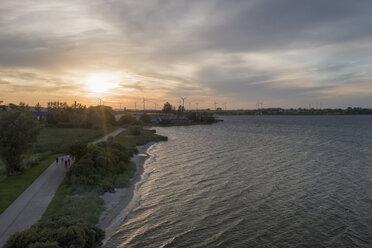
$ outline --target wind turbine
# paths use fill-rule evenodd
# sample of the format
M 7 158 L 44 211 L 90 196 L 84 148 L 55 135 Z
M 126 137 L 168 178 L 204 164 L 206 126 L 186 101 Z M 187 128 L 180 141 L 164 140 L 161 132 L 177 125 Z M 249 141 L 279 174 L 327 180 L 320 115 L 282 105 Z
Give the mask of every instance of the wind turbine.
M 188 97 L 180 97 L 182 100 L 182 106 L 184 110 L 185 108 L 184 107 L 184 103 L 187 98 Z
M 145 112 L 146 108 L 145 110 L 146 105 L 145 104 L 147 103 L 145 102 L 150 100 L 147 100 L 143 97 L 143 101 L 142 99 L 143 103 L 143 109 Z

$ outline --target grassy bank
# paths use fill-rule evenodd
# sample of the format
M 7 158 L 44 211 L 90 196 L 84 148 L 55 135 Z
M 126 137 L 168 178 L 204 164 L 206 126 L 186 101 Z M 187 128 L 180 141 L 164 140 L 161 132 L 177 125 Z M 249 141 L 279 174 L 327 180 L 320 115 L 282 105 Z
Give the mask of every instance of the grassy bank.
M 166 141 L 167 137 L 156 135 L 154 131 L 148 130 L 144 130 L 139 127 L 135 127 L 136 131 L 132 128 L 130 128 L 113 139 L 96 145 L 90 144 L 87 146 L 86 153 L 81 157 L 79 161 L 72 165 L 66 177 L 59 187 L 52 201 L 38 223 L 26 231 L 16 234 L 10 239 L 7 247 L 13 247 L 14 243 L 21 242 L 26 246 L 30 245 L 51 243 L 62 246 L 60 242 L 65 242 L 66 247 L 78 240 L 84 244 L 87 240 L 87 236 L 83 233 L 94 233 L 92 240 L 93 244 L 88 247 L 98 247 L 103 239 L 103 232 L 95 227 L 104 208 L 104 202 L 100 196 L 104 192 L 113 188 L 125 187 L 130 185 L 130 179 L 135 174 L 136 168 L 135 163 L 130 162 L 129 159 L 133 154 L 137 152 L 136 146 L 145 144 L 149 142 Z M 60 229 L 54 227 L 52 223 L 59 223 L 61 222 L 65 223 L 66 229 L 77 230 L 72 237 L 67 233 L 61 234 Z M 45 237 L 39 233 L 47 233 L 49 237 Z
M 0 157 L 0 183 L 6 176 L 6 169 L 5 165 Z
M 54 154 L 48 156 L 43 160 L 36 166 L 31 168 L 24 173 L 18 175 L 12 176 L 6 178 L 0 182 L 0 214 L 26 189 L 35 181 L 56 158 L 59 154 Z
M 71 128 L 61 128 L 47 127 L 42 129 L 40 133 L 36 142 L 31 150 L 32 153 L 42 153 L 48 151 L 55 153 L 63 152 L 67 150 L 72 144 L 77 143 L 85 143 L 90 142 L 99 138 L 105 135 L 102 129 L 93 129 Z M 109 132 L 113 130 L 112 129 L 107 131 Z
M 0 214 L 26 189 L 32 184 L 34 180 L 40 176 L 45 170 L 55 159 L 57 157 L 65 153 L 69 146 L 75 143 L 86 143 L 102 137 L 104 134 L 102 130 L 73 128 L 51 128 L 43 128 L 40 133 L 37 140 L 33 145 L 29 152 L 24 156 L 23 161 L 25 170 L 22 174 L 14 175 L 6 177 L 6 172 L 4 163 L 0 160 Z
M 67 177 L 59 187 L 52 201 L 45 212 L 42 218 L 43 222 L 55 215 L 62 213 L 71 215 L 75 218 L 88 220 L 91 224 L 97 224 L 99 216 L 103 209 L 103 202 L 99 196 L 102 191 L 98 188 L 92 186 L 84 189 L 84 192 L 75 193 Z M 158 135 L 152 130 L 145 130 L 141 128 L 139 135 L 133 135 L 129 129 L 114 137 L 113 141 L 121 144 L 126 152 L 128 157 L 132 157 L 137 151 L 136 146 L 146 144 L 150 142 L 158 142 L 167 140 L 167 137 Z M 136 164 L 132 162 L 129 162 L 123 173 L 117 173 L 113 175 L 114 186 L 118 188 L 130 186 L 130 178 L 132 178 L 136 171 Z M 75 211 L 76 206 L 82 206 L 83 211 Z

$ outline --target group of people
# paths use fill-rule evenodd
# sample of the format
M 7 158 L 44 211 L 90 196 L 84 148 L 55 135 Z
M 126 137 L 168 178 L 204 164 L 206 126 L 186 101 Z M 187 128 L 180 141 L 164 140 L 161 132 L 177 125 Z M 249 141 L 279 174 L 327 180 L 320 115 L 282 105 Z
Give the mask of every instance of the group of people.
M 66 169 L 71 165 L 72 161 L 73 160 L 71 156 L 67 155 L 69 156 L 57 157 L 56 160 L 56 165 L 59 165 L 61 161 L 62 165 L 64 165 Z

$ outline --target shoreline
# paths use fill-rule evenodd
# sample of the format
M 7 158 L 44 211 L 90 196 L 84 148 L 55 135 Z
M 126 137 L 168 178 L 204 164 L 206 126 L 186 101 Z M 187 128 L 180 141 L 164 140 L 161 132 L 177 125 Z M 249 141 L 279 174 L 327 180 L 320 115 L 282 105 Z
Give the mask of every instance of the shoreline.
M 140 180 L 144 170 L 144 163 L 150 156 L 146 151 L 156 142 L 151 142 L 145 145 L 137 146 L 138 154 L 133 155 L 130 160 L 136 164 L 136 170 L 135 175 L 131 178 L 129 187 L 121 188 L 116 188 L 115 193 L 111 193 L 107 192 L 100 197 L 105 201 L 105 210 L 101 213 L 98 225 L 97 226 L 106 232 L 103 242 L 104 247 L 114 234 L 117 228 L 125 219 L 130 212 L 135 206 L 137 202 L 133 202 L 134 193 L 137 184 Z

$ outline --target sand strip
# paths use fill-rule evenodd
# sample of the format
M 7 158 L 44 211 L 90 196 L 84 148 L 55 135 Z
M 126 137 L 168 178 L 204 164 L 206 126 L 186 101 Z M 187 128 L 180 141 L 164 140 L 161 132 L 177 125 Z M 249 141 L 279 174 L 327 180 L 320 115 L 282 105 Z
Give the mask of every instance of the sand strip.
M 146 160 L 150 155 L 146 152 L 148 148 L 155 143 L 152 142 L 142 146 L 137 146 L 138 154 L 134 155 L 130 160 L 136 163 L 137 169 L 135 174 L 131 180 L 131 184 L 128 188 L 123 188 L 115 189 L 116 193 L 110 193 L 108 192 L 101 196 L 101 197 L 105 202 L 106 209 L 104 211 L 101 215 L 98 225 L 99 228 L 103 229 L 106 233 L 106 237 L 103 242 L 105 244 L 112 237 L 115 232 L 117 228 L 124 220 L 131 210 L 132 210 L 136 203 L 132 201 L 136 185 L 140 180 L 142 174 L 144 170 L 144 164 Z

